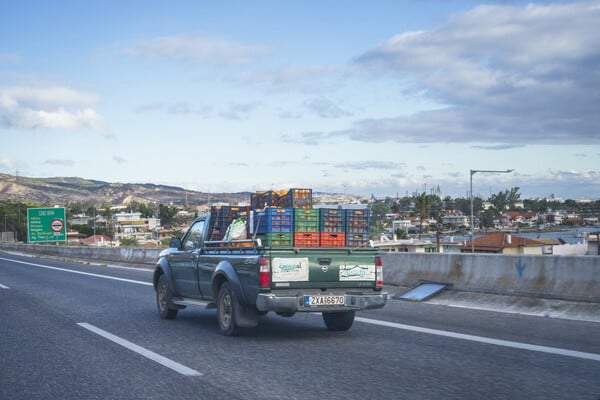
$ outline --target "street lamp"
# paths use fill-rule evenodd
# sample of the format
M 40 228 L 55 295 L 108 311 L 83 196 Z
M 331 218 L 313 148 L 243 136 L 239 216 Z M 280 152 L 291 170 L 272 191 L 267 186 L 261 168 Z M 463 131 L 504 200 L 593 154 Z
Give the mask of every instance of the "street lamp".
M 470 170 L 470 214 L 471 236 L 471 253 L 474 253 L 474 226 L 473 205 L 473 175 L 476 173 L 510 173 L 514 171 L 514 169 L 508 169 L 506 170 Z

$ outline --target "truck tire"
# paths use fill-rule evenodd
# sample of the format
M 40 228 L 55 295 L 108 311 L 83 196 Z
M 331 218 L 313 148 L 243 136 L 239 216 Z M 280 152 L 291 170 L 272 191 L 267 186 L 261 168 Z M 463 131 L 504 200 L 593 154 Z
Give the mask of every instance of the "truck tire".
M 355 311 L 349 311 L 345 312 L 323 312 L 322 315 L 325 324 L 330 331 L 345 331 L 351 328 L 353 324 L 355 316 Z
M 178 308 L 169 308 L 172 303 L 172 296 L 170 291 L 168 287 L 167 281 L 164 274 L 161 274 L 157 282 L 156 291 L 156 296 L 157 306 L 159 313 L 160 318 L 165 319 L 175 319 L 178 312 Z
M 229 282 L 225 282 L 219 287 L 217 306 L 218 321 L 222 335 L 231 336 L 237 334 L 239 330 L 237 319 L 237 315 L 240 305 L 237 300 L 234 292 L 231 288 Z

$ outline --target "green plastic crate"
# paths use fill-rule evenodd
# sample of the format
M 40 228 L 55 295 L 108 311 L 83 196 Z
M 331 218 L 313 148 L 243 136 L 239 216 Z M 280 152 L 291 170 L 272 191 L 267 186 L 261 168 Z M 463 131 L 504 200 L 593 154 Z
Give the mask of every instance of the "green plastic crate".
M 259 234 L 258 236 L 261 240 L 263 246 L 293 246 L 293 233 L 274 232 L 270 233 Z
M 294 208 L 294 232 L 319 232 L 319 209 L 299 208 Z

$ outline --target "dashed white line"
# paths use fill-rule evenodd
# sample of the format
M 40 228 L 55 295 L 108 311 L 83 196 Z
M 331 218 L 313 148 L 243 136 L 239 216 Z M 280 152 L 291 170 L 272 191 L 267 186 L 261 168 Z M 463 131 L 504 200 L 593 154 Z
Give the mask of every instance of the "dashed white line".
M 355 317 L 356 321 L 381 326 L 434 335 L 494 345 L 532 351 L 547 353 L 557 355 L 566 356 L 596 361 L 600 361 L 600 354 L 589 353 L 559 348 L 536 345 L 490 338 L 441 330 L 420 327 L 390 322 L 359 317 Z
M 558 348 L 497 339 L 427 328 L 396 323 L 360 317 L 355 317 L 356 321 L 375 325 L 440 336 L 512 348 L 540 352 L 557 355 L 566 356 L 595 361 L 600 361 L 600 354 L 590 353 Z M 28 265 L 37 267 L 90 276 L 150 286 L 154 285 L 152 283 L 104 275 L 96 274 L 32 263 L 3 258 L 0 257 L 0 260 L 4 260 Z M 88 326 L 128 343 L 169 362 L 176 363 L 157 354 L 144 349 L 132 343 L 85 323 L 80 323 L 79 325 L 92 331 Z M 1 284 L 0 289 L 10 289 Z M 198 371 L 191 370 L 198 374 Z M 105 336 L 97 332 L 100 336 Z
M 153 284 L 149 282 L 128 279 L 111 276 L 91 273 L 74 270 L 62 268 L 54 267 L 46 265 L 15 260 L 14 259 L 2 258 L 0 256 L 0 260 L 3 260 L 26 265 L 42 268 L 59 271 L 89 276 L 107 279 L 125 282 L 138 284 L 150 286 L 153 286 Z
M 127 340 L 112 334 L 99 328 L 87 323 L 77 323 L 77 325 L 126 348 L 132 351 L 158 363 L 179 373 L 186 376 L 203 376 L 200 372 L 183 365 L 149 350 L 142 347 Z

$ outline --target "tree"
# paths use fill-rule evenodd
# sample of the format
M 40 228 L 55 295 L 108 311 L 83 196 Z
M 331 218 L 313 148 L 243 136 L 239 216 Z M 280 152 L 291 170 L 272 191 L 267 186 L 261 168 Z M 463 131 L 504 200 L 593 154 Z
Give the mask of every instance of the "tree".
M 509 208 L 512 210 L 516 209 L 516 204 L 520 202 L 520 198 L 521 194 L 519 193 L 518 193 L 520 188 L 518 187 L 512 187 L 509 193 L 508 194 L 508 198 Z
M 423 224 L 424 220 L 428 219 L 431 207 L 431 200 L 429 196 L 428 197 L 424 191 L 416 200 L 415 205 L 416 211 L 419 218 L 419 240 L 421 237 Z
M 443 200 L 443 209 L 449 211 L 453 211 L 455 208 L 455 201 L 449 196 L 445 196 Z
M 489 199 L 489 201 L 499 212 L 503 212 L 506 208 L 506 207 L 509 203 L 509 192 L 510 191 L 506 190 L 503 192 L 498 192 L 497 194 L 493 194 Z
M 406 231 L 402 229 L 398 228 L 399 229 L 396 229 L 394 233 L 397 239 L 401 240 L 406 239 L 408 239 L 408 235 Z
M 371 239 L 378 239 L 381 234 L 385 232 L 387 227 L 388 223 L 386 215 L 390 213 L 390 204 L 392 203 L 391 199 L 387 198 L 384 200 L 377 200 L 372 204 L 370 212 L 371 220 Z
M 172 227 L 175 223 L 175 216 L 177 213 L 177 208 L 173 206 L 164 205 L 159 203 L 159 217 L 162 226 L 167 227 Z
M 494 209 L 489 208 L 491 209 L 486 210 L 482 213 L 480 221 L 480 225 L 486 228 L 492 228 L 495 226 L 494 222 L 495 218 L 499 216 L 499 213 Z
M 455 210 L 461 211 L 464 215 L 469 215 L 470 213 L 470 199 L 468 198 L 457 198 L 454 200 Z M 475 202 L 477 199 L 476 197 L 474 200 L 474 210 L 476 209 L 475 206 Z
M 514 187 L 509 190 L 505 190 L 504 192 L 499 192 L 491 196 L 489 200 L 494 206 L 500 213 L 507 209 L 515 209 L 516 204 L 520 201 L 521 194 L 519 192 L 520 187 Z
M 120 239 L 120 244 L 121 246 L 134 247 L 138 245 L 138 241 L 134 238 L 124 237 Z

